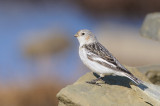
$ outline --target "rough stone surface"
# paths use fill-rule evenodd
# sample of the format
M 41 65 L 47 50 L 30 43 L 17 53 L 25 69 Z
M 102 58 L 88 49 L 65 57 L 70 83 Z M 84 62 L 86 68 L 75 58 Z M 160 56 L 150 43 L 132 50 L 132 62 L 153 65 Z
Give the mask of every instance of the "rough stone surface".
M 141 28 L 141 35 L 144 37 L 150 38 L 154 40 L 160 41 L 160 13 L 150 13 L 152 14 L 148 14 L 145 19 Z
M 148 96 L 150 92 L 146 94 L 142 92 L 144 91 L 143 90 L 131 83 L 129 79 L 124 77 L 116 76 L 109 75 L 104 78 L 103 81 L 99 81 L 100 85 L 100 86 L 89 84 L 85 82 L 96 78 L 96 75 L 92 75 L 94 74 L 90 72 L 83 76 L 77 81 L 72 85 L 69 85 L 61 90 L 57 95 L 57 97 L 59 100 L 59 106 L 107 106 L 105 105 L 111 106 L 109 105 L 116 106 L 132 105 L 137 106 L 146 106 L 159 105 L 159 102 L 153 98 L 151 98 Z M 148 79 L 141 73 L 135 68 L 127 68 L 136 76 L 140 79 L 144 81 L 148 84 L 150 83 Z
M 131 88 L 136 91 L 136 94 L 140 96 L 138 97 L 143 97 L 143 99 L 146 103 L 151 104 L 155 106 L 159 106 L 160 104 L 160 95 L 159 97 L 160 93 L 160 86 L 159 86 L 145 82 L 143 82 L 144 85 L 148 87 L 149 88 L 142 89 L 140 88 L 144 88 L 139 86 L 140 87 L 138 87 L 134 85 L 131 85 Z

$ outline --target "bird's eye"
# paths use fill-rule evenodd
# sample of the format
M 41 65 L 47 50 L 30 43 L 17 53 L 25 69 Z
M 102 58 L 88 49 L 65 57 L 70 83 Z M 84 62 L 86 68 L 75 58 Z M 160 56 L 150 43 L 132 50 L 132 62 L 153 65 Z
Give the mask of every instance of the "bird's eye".
M 85 33 L 82 33 L 82 35 L 85 35 Z

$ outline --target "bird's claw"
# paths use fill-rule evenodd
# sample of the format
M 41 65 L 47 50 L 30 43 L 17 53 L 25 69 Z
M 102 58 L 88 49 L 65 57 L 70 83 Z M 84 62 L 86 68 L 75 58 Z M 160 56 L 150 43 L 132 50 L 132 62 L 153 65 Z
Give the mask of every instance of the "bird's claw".
M 86 83 L 93 84 L 98 86 L 102 86 L 100 84 L 95 82 L 96 81 L 86 81 Z

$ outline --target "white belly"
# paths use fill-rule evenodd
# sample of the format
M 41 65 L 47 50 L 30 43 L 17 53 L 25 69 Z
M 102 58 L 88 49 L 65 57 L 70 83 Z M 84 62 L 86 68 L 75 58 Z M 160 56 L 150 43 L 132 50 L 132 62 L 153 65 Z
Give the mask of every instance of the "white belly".
M 87 50 L 86 52 L 85 48 L 79 48 L 79 54 L 82 61 L 86 66 L 94 72 L 99 74 L 103 74 L 114 73 L 114 71 L 113 70 L 106 67 L 96 62 L 92 61 L 88 59 L 86 54 Z

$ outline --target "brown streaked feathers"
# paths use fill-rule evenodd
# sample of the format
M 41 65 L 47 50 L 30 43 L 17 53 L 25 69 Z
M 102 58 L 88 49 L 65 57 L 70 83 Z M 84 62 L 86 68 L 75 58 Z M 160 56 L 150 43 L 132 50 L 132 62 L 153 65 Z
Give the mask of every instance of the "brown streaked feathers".
M 87 54 L 88 59 L 92 60 L 93 61 L 98 62 L 100 64 L 105 66 L 106 67 L 116 70 L 120 71 L 125 72 L 125 73 L 130 75 L 133 76 L 125 67 L 121 65 L 117 59 L 113 57 L 111 53 L 106 49 L 104 49 L 106 48 L 99 43 L 97 42 L 93 43 L 86 45 L 81 46 L 83 47 L 89 52 L 94 53 L 92 54 Z M 99 57 L 112 64 L 117 67 L 114 67 L 111 65 L 101 61 L 96 60 L 96 61 L 92 59 L 94 56 Z

